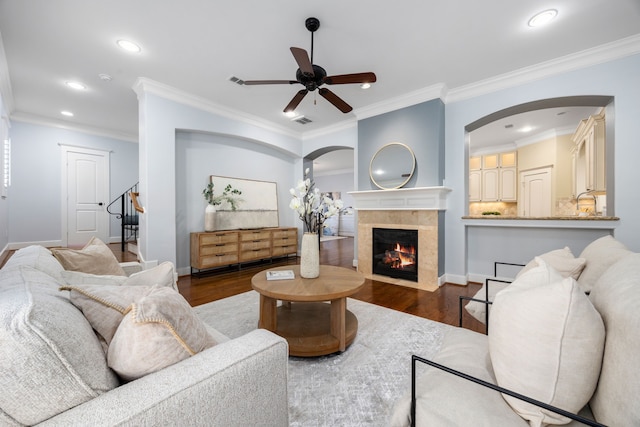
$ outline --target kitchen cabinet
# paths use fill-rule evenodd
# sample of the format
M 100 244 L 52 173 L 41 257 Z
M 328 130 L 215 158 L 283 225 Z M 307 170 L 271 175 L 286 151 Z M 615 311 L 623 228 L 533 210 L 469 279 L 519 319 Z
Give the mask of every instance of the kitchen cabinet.
M 585 191 L 606 192 L 606 160 L 605 145 L 606 141 L 605 128 L 605 120 L 604 111 L 587 119 L 581 121 L 572 138 L 575 145 L 572 155 L 573 177 L 573 187 L 574 197 Z
M 482 170 L 473 170 L 469 172 L 469 201 L 474 202 L 481 201 L 482 197 Z
M 507 202 L 517 202 L 517 173 L 515 167 L 504 167 L 499 170 L 499 180 L 500 186 L 499 197 L 500 201 Z
M 515 150 L 509 152 L 497 153 L 482 156 L 481 170 L 470 170 L 469 174 L 469 200 L 487 202 L 492 201 L 517 202 L 517 158 Z M 470 158 L 470 169 L 472 163 Z

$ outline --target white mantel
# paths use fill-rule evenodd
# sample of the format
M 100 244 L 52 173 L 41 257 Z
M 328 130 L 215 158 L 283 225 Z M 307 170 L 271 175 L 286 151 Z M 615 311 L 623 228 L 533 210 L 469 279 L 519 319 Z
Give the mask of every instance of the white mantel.
M 447 206 L 447 196 L 451 189 L 442 186 L 430 187 L 404 188 L 399 189 L 381 190 L 354 191 L 348 193 L 354 198 L 354 209 L 359 210 L 446 210 Z

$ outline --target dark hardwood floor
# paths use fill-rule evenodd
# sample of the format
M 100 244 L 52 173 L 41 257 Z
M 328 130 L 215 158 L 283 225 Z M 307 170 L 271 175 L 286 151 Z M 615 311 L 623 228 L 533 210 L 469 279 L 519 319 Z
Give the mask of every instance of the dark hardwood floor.
M 431 292 L 379 282 L 367 279 L 364 288 L 352 296 L 353 298 L 429 319 L 458 326 L 458 295 L 473 296 L 482 285 L 473 283 L 466 286 L 446 284 Z M 187 300 L 193 306 L 224 298 L 251 290 L 251 277 L 258 272 L 270 267 L 298 263 L 294 257 L 269 264 L 243 266 L 240 272 L 236 269 L 212 274 L 204 277 L 180 276 L 178 283 L 180 292 Z M 352 268 L 353 252 L 353 237 L 321 243 L 321 263 Z M 463 311 L 463 327 L 479 332 L 484 332 L 485 326 Z
M 367 279 L 362 290 L 352 296 L 353 298 L 436 321 L 457 326 L 459 313 L 459 295 L 472 296 L 481 288 L 481 284 L 471 283 L 465 287 L 448 283 L 431 292 L 379 282 Z M 251 290 L 251 277 L 263 269 L 281 265 L 295 265 L 298 258 L 292 257 L 267 264 L 252 265 L 243 266 L 241 270 L 222 271 L 203 277 L 188 276 L 179 276 L 178 285 L 180 292 L 192 306 L 196 306 L 245 292 Z M 353 250 L 353 237 L 321 243 L 321 263 L 352 268 Z M 486 327 L 463 310 L 463 327 L 483 333 Z M 129 252 L 120 252 L 120 244 L 109 244 L 119 262 L 136 261 L 136 255 Z M 8 251 L 0 259 L 1 267 L 15 251 Z

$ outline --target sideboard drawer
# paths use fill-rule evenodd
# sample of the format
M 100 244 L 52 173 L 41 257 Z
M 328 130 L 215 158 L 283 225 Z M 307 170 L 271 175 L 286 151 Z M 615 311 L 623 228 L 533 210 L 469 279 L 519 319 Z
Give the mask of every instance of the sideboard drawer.
M 282 229 L 274 230 L 273 233 L 273 237 L 274 241 L 278 239 L 288 239 L 292 238 L 297 239 L 297 228 L 289 228 L 287 229 Z
M 292 244 L 294 245 L 282 246 L 274 246 L 272 250 L 272 256 L 275 257 L 287 255 L 293 255 L 297 254 L 297 244 Z
M 271 248 L 261 248 L 263 249 L 241 250 L 240 255 L 240 261 L 248 261 L 262 259 L 271 257 Z
M 238 263 L 238 255 L 237 251 L 232 253 L 228 253 L 220 254 L 209 256 L 204 256 L 200 258 L 200 262 L 201 268 L 209 268 Z
M 240 232 L 240 239 L 242 242 L 246 241 L 259 240 L 265 240 L 263 239 L 269 240 L 271 237 L 271 230 L 249 230 Z
M 214 232 L 212 233 L 200 233 L 200 245 L 207 245 L 227 243 L 234 243 L 238 241 L 238 232 L 232 232 L 222 233 Z
M 219 244 L 203 246 L 200 250 L 200 257 L 211 255 L 215 255 L 229 253 L 236 253 L 238 250 L 238 243 L 227 243 L 225 244 Z
M 270 249 L 272 243 L 268 240 L 254 240 L 256 241 L 242 242 L 240 245 L 240 249 L 242 252 L 260 249 Z

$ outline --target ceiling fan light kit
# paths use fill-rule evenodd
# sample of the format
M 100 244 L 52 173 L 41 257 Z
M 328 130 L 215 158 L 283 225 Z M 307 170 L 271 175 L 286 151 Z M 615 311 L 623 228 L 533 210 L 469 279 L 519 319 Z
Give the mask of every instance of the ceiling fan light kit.
M 345 113 L 352 111 L 352 107 L 333 92 L 328 89 L 320 86 L 326 85 L 347 84 L 356 84 L 369 85 L 376 81 L 376 75 L 372 72 L 368 72 L 328 76 L 324 68 L 313 63 L 314 39 L 313 34 L 320 26 L 320 22 L 317 18 L 311 17 L 306 19 L 305 24 L 306 28 L 311 32 L 311 55 L 309 56 L 306 50 L 296 47 L 289 48 L 299 68 L 296 72 L 296 80 L 248 80 L 243 83 L 247 85 L 288 84 L 302 84 L 306 89 L 299 90 L 288 104 L 283 111 L 286 113 L 293 112 L 307 94 L 317 89 L 319 94 L 342 112 Z

